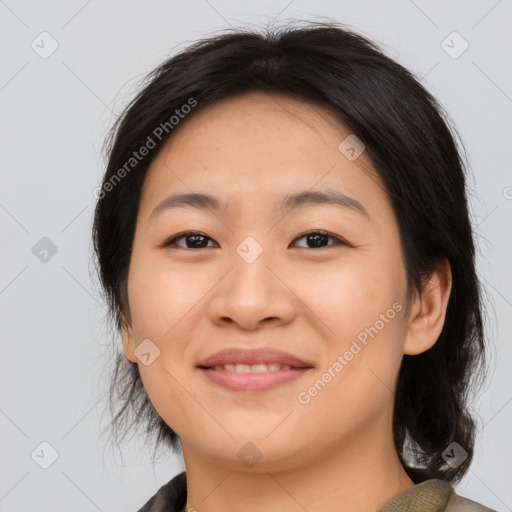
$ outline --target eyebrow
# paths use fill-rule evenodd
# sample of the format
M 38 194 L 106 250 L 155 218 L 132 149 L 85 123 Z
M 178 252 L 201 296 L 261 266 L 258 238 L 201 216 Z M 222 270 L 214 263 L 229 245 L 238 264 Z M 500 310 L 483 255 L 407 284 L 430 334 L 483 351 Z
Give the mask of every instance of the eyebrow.
M 324 191 L 302 191 L 286 195 L 273 206 L 275 212 L 282 214 L 288 213 L 289 211 L 314 205 L 331 205 L 355 211 L 369 218 L 368 212 L 360 202 L 353 198 L 333 189 L 329 189 Z M 196 208 L 205 211 L 211 211 L 218 212 L 226 209 L 227 205 L 222 203 L 215 197 L 207 194 L 199 193 L 185 193 L 181 194 L 175 194 L 166 198 L 157 205 L 150 215 L 150 220 L 165 211 L 182 208 Z

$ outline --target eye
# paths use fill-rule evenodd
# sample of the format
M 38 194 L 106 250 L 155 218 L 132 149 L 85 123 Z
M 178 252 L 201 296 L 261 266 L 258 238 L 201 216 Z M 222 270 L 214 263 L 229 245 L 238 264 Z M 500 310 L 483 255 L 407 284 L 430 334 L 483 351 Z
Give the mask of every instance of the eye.
M 348 243 L 336 236 L 324 231 L 314 231 L 303 234 L 294 240 L 299 240 L 304 238 L 308 241 L 305 243 L 310 243 L 314 246 L 305 248 L 321 248 L 326 246 L 322 242 L 329 239 L 334 239 L 335 243 L 330 245 L 349 245 Z
M 163 247 L 166 247 L 174 245 L 178 245 L 179 247 L 183 247 L 187 249 L 192 249 L 196 248 L 200 249 L 202 248 L 206 248 L 205 241 L 210 240 L 214 240 L 204 234 L 199 232 L 190 231 L 175 237 L 168 241 L 164 243 Z M 186 239 L 185 246 L 176 243 L 175 242 L 182 239 Z
M 208 241 L 214 241 L 209 237 L 201 232 L 189 231 L 174 237 L 163 244 L 163 247 L 169 247 L 174 245 L 188 249 L 199 249 L 208 248 Z M 326 246 L 322 241 L 334 240 L 334 244 L 330 244 L 330 246 L 337 245 L 349 245 L 347 242 L 336 236 L 324 231 L 311 231 L 296 238 L 293 242 L 304 238 L 308 241 L 305 243 L 311 243 L 313 247 L 304 247 L 307 248 L 318 249 Z M 185 238 L 185 245 L 177 243 L 177 242 Z

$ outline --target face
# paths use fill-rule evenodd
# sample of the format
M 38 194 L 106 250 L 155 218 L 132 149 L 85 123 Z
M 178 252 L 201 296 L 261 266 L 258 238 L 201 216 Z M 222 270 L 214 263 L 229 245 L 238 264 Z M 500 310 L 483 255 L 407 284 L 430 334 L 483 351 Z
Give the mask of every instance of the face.
M 397 220 L 379 177 L 372 172 L 364 150 L 360 155 L 348 131 L 324 107 L 279 94 L 249 93 L 209 106 L 184 121 L 152 163 L 142 191 L 128 279 L 131 324 L 122 330 L 126 358 L 138 364 L 145 389 L 156 411 L 180 437 L 185 454 L 194 452 L 228 467 L 240 469 L 244 453 L 263 456 L 254 471 L 299 466 L 349 443 L 372 435 L 378 425 L 390 425 L 394 385 L 404 351 L 406 335 L 406 279 Z M 281 368 L 271 375 L 277 367 L 244 367 L 208 370 L 197 367 L 215 352 L 230 349 L 278 349 L 298 358 L 306 367 Z M 209 203 L 179 201 L 154 211 L 168 196 L 193 193 L 214 196 Z M 339 201 L 329 200 L 318 194 L 329 194 Z

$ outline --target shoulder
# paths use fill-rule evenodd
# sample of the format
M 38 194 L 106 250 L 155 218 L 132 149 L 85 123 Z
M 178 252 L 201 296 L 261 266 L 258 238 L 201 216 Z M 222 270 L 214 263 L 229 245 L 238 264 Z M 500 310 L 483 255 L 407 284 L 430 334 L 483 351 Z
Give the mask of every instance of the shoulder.
M 181 512 L 186 504 L 187 493 L 186 474 L 184 470 L 183 472 L 177 475 L 159 489 L 156 494 L 151 497 L 137 512 Z
M 380 512 L 476 512 L 497 512 L 493 510 L 457 494 L 450 483 L 442 479 L 429 479 L 408 488 L 393 498 L 386 504 L 377 511 Z
M 383 507 L 378 512 L 412 511 L 421 510 L 416 507 L 420 504 L 424 512 L 432 510 L 448 512 L 496 512 L 496 511 L 457 494 L 451 485 L 442 480 L 432 479 L 414 486 L 402 492 Z M 186 474 L 184 470 L 160 488 L 137 512 L 181 512 L 186 504 L 187 490 Z
M 450 496 L 449 500 L 446 507 L 446 512 L 497 512 L 493 510 L 467 498 L 462 497 L 455 492 L 453 492 Z

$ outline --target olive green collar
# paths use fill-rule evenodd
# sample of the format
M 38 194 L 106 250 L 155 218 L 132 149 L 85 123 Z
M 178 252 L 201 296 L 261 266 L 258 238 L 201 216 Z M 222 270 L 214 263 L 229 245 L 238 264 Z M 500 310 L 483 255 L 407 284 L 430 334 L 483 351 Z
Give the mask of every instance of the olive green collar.
M 454 490 L 450 484 L 440 479 L 431 479 L 410 487 L 397 495 L 376 511 L 379 512 L 439 512 L 444 511 Z

